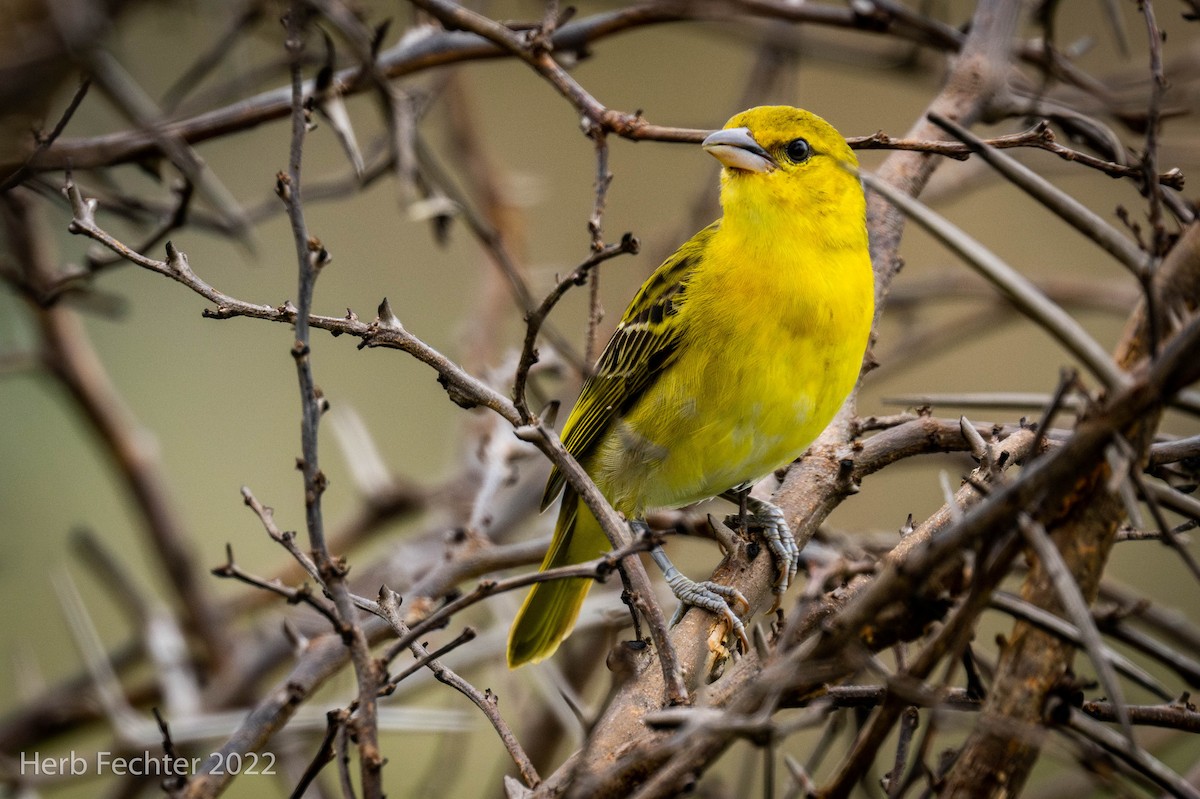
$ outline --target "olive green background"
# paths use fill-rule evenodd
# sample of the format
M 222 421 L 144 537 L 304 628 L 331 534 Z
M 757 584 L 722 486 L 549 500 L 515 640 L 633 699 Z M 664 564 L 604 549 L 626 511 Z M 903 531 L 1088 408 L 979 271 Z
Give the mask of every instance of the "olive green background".
M 302 529 L 298 400 L 289 327 L 250 320 L 203 320 L 204 301 L 173 282 L 128 265 L 99 276 L 95 289 L 120 300 L 116 316 L 83 311 L 92 343 L 133 413 L 155 438 L 175 503 L 206 568 L 222 563 L 229 542 L 246 570 L 271 574 L 285 559 L 242 503 L 238 489 L 248 484 L 287 529 Z M 135 513 L 105 451 L 55 380 L 36 370 L 7 372 L 0 381 L 0 609 L 0 709 L 81 668 L 53 584 L 66 573 L 75 581 L 106 644 L 116 646 L 134 632 L 104 589 L 72 553 L 70 531 L 84 526 L 120 555 L 145 590 L 168 597 Z M 334 256 L 317 287 L 315 311 L 370 318 L 384 296 L 407 329 L 452 357 L 462 357 L 463 332 L 477 307 L 488 264 L 463 224 L 455 224 L 446 247 L 435 244 L 428 224 L 410 219 L 393 182 L 384 179 L 354 198 L 306 205 L 308 225 Z M 531 283 L 539 294 L 586 256 L 595 166 L 592 143 L 579 133 L 577 113 L 527 67 L 499 60 L 460 67 L 474 103 L 479 139 L 524 215 Z M 753 58 L 753 29 L 701 23 L 656 26 L 602 40 L 573 74 L 609 108 L 642 109 L 653 123 L 713 129 L 736 111 Z M 354 341 L 314 331 L 313 360 L 317 381 L 337 412 L 350 407 L 359 414 L 394 472 L 431 484 L 463 456 L 465 412 L 449 402 L 431 370 L 396 351 L 358 351 Z M 783 86 L 759 100 L 802 105 L 826 117 L 846 135 L 903 134 L 939 88 L 936 57 L 922 56 L 926 69 L 905 69 L 902 49 L 876 37 L 811 29 L 797 33 L 802 53 Z M 603 225 L 608 241 L 629 230 L 641 238 L 644 253 L 602 266 L 607 326 L 661 257 L 691 233 L 687 215 L 696 195 L 717 178 L 717 164 L 695 146 L 612 139 L 609 165 L 614 175 Z M 928 200 L 1027 275 L 1133 283 L 1103 252 L 1028 199 L 970 164 L 941 169 Z M 1067 357 L 1047 336 L 1016 320 L 869 381 L 859 404 L 862 414 L 897 412 L 885 397 L 933 392 L 1052 391 Z M 203 278 L 236 298 L 277 304 L 295 296 L 295 259 L 286 219 L 281 214 L 253 230 L 253 249 L 191 228 L 171 236 Z M 219 6 L 140 7 L 125 17 L 109 41 L 114 53 L 153 97 L 161 94 L 224 24 Z M 872 533 L 895 531 L 910 511 L 919 520 L 942 504 L 941 471 L 955 484 L 967 461 L 947 456 L 903 464 L 871 479 L 829 519 L 836 529 Z M 247 207 L 271 198 L 276 172 L 287 167 L 287 123 L 280 121 L 200 146 L 199 153 Z M 1110 572 L 1200 621 L 1200 588 L 1164 547 L 1145 542 L 1119 546 Z M 1132 4 L 1121 4 L 1131 35 L 1131 56 L 1117 56 L 1097 3 L 1067 3 L 1060 15 L 1063 42 L 1093 34 L 1096 49 L 1080 61 L 1099 75 L 1144 74 L 1144 35 Z M 1144 205 L 1131 185 L 1032 151 L 1021 158 L 1110 220 L 1118 203 L 1140 213 Z M 324 507 L 331 523 L 347 517 L 358 498 L 328 423 L 322 429 L 323 465 L 331 480 Z M 907 264 L 895 287 L 934 274 L 966 270 L 911 228 L 902 247 Z M 1160 164 L 1200 176 L 1195 116 L 1168 122 Z M 36 332 L 20 299 L 0 288 L 0 352 L 36 349 Z M 282 28 L 266 23 L 221 66 L 219 80 L 281 55 Z M 328 124 L 308 136 L 304 172 L 309 182 L 347 167 Z M 66 133 L 78 137 L 127 127 L 94 89 Z M 66 207 L 44 205 L 43 224 L 62 262 L 77 261 L 89 243 L 68 235 Z M 1200 26 L 1179 21 L 1177 6 L 1163 3 L 1159 22 L 1169 33 L 1167 54 L 1200 53 Z M 586 291 L 576 290 L 555 314 L 555 324 L 582 343 Z M 383 133 L 375 101 L 358 96 L 348 102 L 362 143 Z M 502 752 L 481 720 L 470 741 L 488 779 L 502 766 Z M 1078 315 L 1107 348 L 1117 341 L 1123 318 L 1090 310 Z M 908 321 L 887 318 L 875 353 L 886 365 Z M 948 299 L 919 311 L 919 321 L 954 318 L 973 306 Z M 129 188 L 165 197 L 164 189 L 132 166 L 116 171 Z M 424 136 L 446 160 L 442 115 L 436 109 L 420 124 Z M 408 7 L 380 4 L 371 18 L 396 17 L 389 45 L 410 14 Z M 502 693 L 519 679 L 497 670 L 478 677 Z M 509 4 L 493 16 L 538 17 L 536 4 Z M 716 561 L 713 549 L 694 546 L 689 562 L 701 568 Z M 1190 435 L 1200 430 L 1195 419 L 1172 417 L 1167 428 Z M 1019 413 L 974 409 L 972 419 L 1010 421 Z M 405 736 L 393 763 L 428 748 Z M 99 222 L 131 242 L 141 235 L 102 215 Z M 520 319 L 514 309 L 503 341 L 517 345 Z M 433 703 L 470 711 L 461 698 L 436 695 Z M 861 161 L 872 169 L 884 155 L 866 151 Z M 52 113 L 57 115 L 74 87 L 66 86 Z M 238 590 L 213 578 L 219 595 Z M 582 2 L 581 16 L 606 6 Z M 966 18 L 957 5 L 950 21 Z

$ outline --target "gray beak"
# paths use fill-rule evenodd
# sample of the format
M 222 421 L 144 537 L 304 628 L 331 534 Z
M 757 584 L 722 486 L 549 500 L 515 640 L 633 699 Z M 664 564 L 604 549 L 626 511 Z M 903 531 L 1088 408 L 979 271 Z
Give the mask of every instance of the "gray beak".
M 715 157 L 727 168 L 759 173 L 769 173 L 779 167 L 775 160 L 756 142 L 748 129 L 740 128 L 722 129 L 711 134 L 703 141 L 702 146 L 707 152 Z

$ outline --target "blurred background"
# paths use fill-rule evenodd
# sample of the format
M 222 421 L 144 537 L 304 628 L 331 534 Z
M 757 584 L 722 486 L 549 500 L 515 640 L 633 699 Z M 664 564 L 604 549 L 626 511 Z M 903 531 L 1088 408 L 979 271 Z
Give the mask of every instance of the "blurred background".
M 242 569 L 265 576 L 282 572 L 289 557 L 266 536 L 238 492 L 248 485 L 285 529 L 304 530 L 298 402 L 290 327 L 251 320 L 202 319 L 206 302 L 180 285 L 128 264 L 98 273 L 76 305 L 96 355 L 157 456 L 172 505 L 203 568 L 221 566 L 230 544 Z M 55 682 L 80 673 L 81 661 L 62 605 L 64 592 L 77 589 L 105 647 L 119 648 L 138 634 L 101 573 L 78 547 L 83 532 L 117 555 L 139 592 L 169 603 L 174 594 L 145 539 L 142 521 L 105 448 L 60 382 L 38 365 L 40 334 L 28 304 L 6 284 L 0 287 L 0 536 L 0 709 L 14 710 Z M 873 34 L 752 19 L 679 22 L 631 30 L 596 42 L 572 73 L 599 101 L 662 125 L 711 130 L 749 103 L 788 103 L 814 110 L 848 136 L 904 135 L 939 89 L 945 56 Z M 427 108 L 415 121 L 429 156 L 480 205 L 453 131 L 469 130 L 470 148 L 489 164 L 513 236 L 507 242 L 537 298 L 589 254 L 596 157 L 573 109 L 527 66 L 504 59 L 422 71 L 394 83 Z M 506 391 L 522 319 L 461 215 L 451 218 L 443 239 L 406 188 L 387 175 L 356 192 L 306 203 L 307 225 L 333 256 L 316 287 L 315 312 L 371 319 L 383 297 L 409 331 Z M 396 350 L 356 350 L 355 341 L 313 331 L 315 378 L 332 406 L 322 433 L 326 520 L 335 529 L 348 524 L 378 481 L 392 478 L 419 491 L 438 489 L 428 511 L 390 519 L 349 556 L 355 569 L 416 533 L 450 536 L 461 512 L 439 506 L 437 496 L 478 451 L 487 417 L 451 404 L 431 370 Z M 930 395 L 987 392 L 1051 393 L 1070 358 L 1048 337 L 993 301 L 984 285 L 919 231 L 909 228 L 902 249 L 905 262 L 873 350 L 882 367 L 868 378 L 858 406 L 862 416 L 896 413 Z M 183 117 L 287 84 L 278 6 L 227 1 L 97 7 L 96 41 L 160 107 Z M 923 199 L 1056 295 L 1104 346 L 1111 349 L 1138 294 L 1134 281 L 1091 243 L 974 162 L 943 165 Z M 238 299 L 277 305 L 296 296 L 296 267 L 289 226 L 273 193 L 277 173 L 287 167 L 288 121 L 280 119 L 200 144 L 196 150 L 252 223 L 240 238 L 202 224 L 219 216 L 199 198 L 191 225 L 168 236 L 206 281 Z M 640 283 L 666 254 L 718 213 L 712 199 L 719 166 L 696 145 L 610 139 L 605 241 L 630 231 L 641 240 L 642 252 L 601 266 L 602 339 Z M 492 794 L 507 761 L 493 734 L 460 696 L 435 688 L 414 692 L 405 706 L 438 708 L 463 729 L 449 745 L 421 723 L 385 739 L 388 758 L 424 771 L 426 795 Z M 1078 0 L 1057 9 L 1057 43 L 1113 93 L 1139 109 L 1146 98 L 1147 38 L 1135 3 Z M 871 477 L 825 526 L 869 541 L 894 535 L 909 513 L 920 521 L 944 502 L 941 474 L 953 485 L 972 467 L 963 455 L 914 459 Z M 1182 19 L 1182 3 L 1159 4 L 1171 85 L 1159 164 L 1194 179 L 1200 165 L 1200 24 Z M 1108 575 L 1200 622 L 1200 587 L 1167 548 L 1148 542 L 1118 545 Z M 1121 206 L 1140 219 L 1146 206 L 1133 185 L 1036 150 L 1018 156 L 1111 222 Z M 52 127 L 78 87 L 77 71 L 66 67 L 8 107 L 4 163 L 26 150 L 29 124 Z M 54 263 L 81 263 L 95 248 L 67 231 L 70 208 L 47 188 L 37 216 Z M 331 124 L 319 117 L 304 149 L 307 186 L 346 178 L 349 162 Z M 171 203 L 171 180 L 132 164 L 78 179 L 109 192 Z M 132 123 L 93 85 L 62 135 L 74 139 L 127 130 Z M 464 672 L 515 704 L 537 693 L 537 669 L 508 674 L 496 658 Z M 368 155 L 388 135 L 378 102 L 367 91 L 346 100 L 358 143 Z M 581 352 L 585 344 L 588 291 L 572 290 L 551 319 L 554 329 Z M 357 3 L 371 25 L 392 18 L 382 46 L 392 46 L 414 21 L 405 3 Z M 242 34 L 205 78 L 180 95 L 187 70 L 242 18 Z M 1 39 L 16 40 L 40 24 L 36 3 L 8 2 L 0 14 Z M 963 408 L 937 404 L 938 414 L 1002 423 L 1039 415 L 1037 409 Z M 695 577 L 720 557 L 709 543 L 671 543 Z M 99 223 L 127 244 L 139 243 L 151 226 L 101 212 Z M 475 610 L 481 624 L 505 629 L 516 604 L 507 596 Z M 541 3 L 486 3 L 493 18 L 540 20 Z M 570 403 L 578 385 L 567 373 L 537 383 L 544 396 Z M 941 3 L 931 13 L 953 27 L 970 18 L 969 3 Z M 213 595 L 245 602 L 246 587 L 205 576 Z M 287 795 L 284 784 L 235 784 L 234 795 Z M 1184 436 L 1200 432 L 1196 418 L 1172 414 L 1163 429 Z M 531 457 L 519 463 L 525 484 L 536 486 L 546 467 Z M 49 785 L 49 795 L 94 795 L 95 784 Z M 536 516 L 513 534 L 546 534 L 552 519 Z M 338 679 L 322 698 L 344 703 L 352 683 Z M 1126 144 L 1138 150 L 1142 137 L 1107 116 Z M 373 450 L 382 464 L 356 471 L 347 464 Z M 1200 743 L 1192 739 L 1177 756 L 1180 764 L 1200 758 Z M 579 17 L 614 8 L 619 4 L 582 2 Z M 859 151 L 865 168 L 878 166 L 886 152 Z M 245 623 L 278 629 L 279 618 L 265 613 Z M 439 99 L 447 80 L 454 82 L 454 104 Z M 720 778 L 741 785 L 733 766 Z M 164 258 L 160 242 L 147 255 Z

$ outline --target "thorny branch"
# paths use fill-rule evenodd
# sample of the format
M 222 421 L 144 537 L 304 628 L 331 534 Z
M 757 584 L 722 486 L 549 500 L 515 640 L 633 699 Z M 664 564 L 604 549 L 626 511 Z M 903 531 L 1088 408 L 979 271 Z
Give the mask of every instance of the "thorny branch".
M 442 663 L 419 642 L 413 640 L 408 646 L 415 656 L 421 659 L 440 681 L 456 689 L 481 709 L 499 735 L 511 757 L 516 764 L 526 784 L 532 788 L 542 781 L 538 773 L 497 708 L 498 699 L 491 691 L 481 692 Z M 379 605 L 390 625 L 400 640 L 411 639 L 410 632 L 400 615 L 398 596 L 385 587 L 381 589 Z
M 286 48 L 292 60 L 292 132 L 287 173 L 279 176 L 277 190 L 288 212 L 298 264 L 298 301 L 293 349 L 301 397 L 301 460 L 298 465 L 303 476 L 307 531 L 322 589 L 332 598 L 337 614 L 336 630 L 343 636 L 350 650 L 358 684 L 357 708 L 347 723 L 353 728 L 359 751 L 361 790 L 367 799 L 383 796 L 382 769 L 384 759 L 378 744 L 377 696 L 382 676 L 360 625 L 345 580 L 345 566 L 331 555 L 325 539 L 322 499 L 327 481 L 318 461 L 318 426 L 326 404 L 315 382 L 311 356 L 309 316 L 317 276 L 329 259 L 328 253 L 308 231 L 300 200 L 303 149 L 310 118 L 303 89 L 301 57 L 307 33 L 307 9 L 300 3 L 293 3 L 286 16 Z
M 343 794 L 352 795 L 349 750 L 357 746 L 361 793 L 381 796 L 387 754 L 377 702 L 402 698 L 429 673 L 469 698 L 487 719 L 525 786 L 539 796 L 668 796 L 689 789 L 739 737 L 761 746 L 764 795 L 778 789 L 775 759 L 796 729 L 823 725 L 829 743 L 848 708 L 868 714 L 844 749 L 814 751 L 806 764 L 782 754 L 795 791 L 846 796 L 876 768 L 890 797 L 927 789 L 962 797 L 1019 792 L 1047 734 L 1070 741 L 1084 770 L 1106 757 L 1117 791 L 1145 785 L 1180 796 L 1197 795 L 1185 778 L 1158 761 L 1139 726 L 1196 735 L 1200 723 L 1184 689 L 1200 679 L 1200 629 L 1104 577 L 1112 550 L 1164 543 L 1185 572 L 1197 570 L 1186 539 L 1200 518 L 1198 437 L 1159 421 L 1173 398 L 1194 409 L 1187 392 L 1200 376 L 1200 232 L 1178 168 L 1163 169 L 1175 113 L 1162 30 L 1149 1 L 1139 5 L 1149 59 L 1134 111 L 1053 43 L 1052 7 L 1043 10 L 1047 41 L 1022 41 L 1020 3 L 984 3 L 962 28 L 886 0 L 841 7 L 756 0 L 721 3 L 646 2 L 584 17 L 548 1 L 530 23 L 503 22 L 449 0 L 412 0 L 426 17 L 387 48 L 387 31 L 335 2 L 294 3 L 285 19 L 288 86 L 245 96 L 246 82 L 215 87 L 207 111 L 168 119 L 156 108 L 174 108 L 231 53 L 264 10 L 249 2 L 156 105 L 144 102 L 129 74 L 106 50 L 88 47 L 79 60 L 140 127 L 85 139 L 63 137 L 88 88 L 87 76 L 58 123 L 20 156 L 0 158 L 10 251 L 0 274 L 41 318 L 55 318 L 117 259 L 169 278 L 206 300 L 205 318 L 254 318 L 292 326 L 302 415 L 300 442 L 308 552 L 246 488 L 242 498 L 315 589 L 255 575 L 228 557 L 214 573 L 316 611 L 291 618 L 245 662 L 223 662 L 223 621 L 252 603 L 220 608 L 188 582 L 187 560 L 166 562 L 214 666 L 205 709 L 250 704 L 254 709 L 222 731 L 222 754 L 254 752 L 290 733 L 296 709 L 349 663 L 357 678 L 355 698 L 328 716 L 323 739 L 307 741 L 297 791 L 310 787 L 333 758 Z M 609 141 L 699 142 L 708 130 L 661 125 L 604 104 L 571 67 L 606 39 L 666 22 L 715 21 L 757 35 L 771 28 L 771 46 L 798 53 L 794 32 L 837 28 L 901 45 L 910 56 L 955 55 L 945 85 L 905 136 L 851 136 L 852 147 L 891 151 L 876 177 L 867 175 L 880 315 L 894 286 L 906 213 L 991 282 L 1007 305 L 1056 338 L 1085 371 L 1040 394 L 924 392 L 925 400 L 1041 415 L 985 422 L 935 416 L 929 406 L 887 417 L 858 417 L 854 398 L 810 453 L 781 477 L 776 496 L 802 542 L 810 583 L 742 658 L 722 664 L 708 644 L 712 620 L 694 611 L 670 631 L 637 554 L 654 542 L 635 539 L 529 403 L 540 335 L 568 354 L 567 338 L 547 327 L 564 293 L 591 280 L 585 368 L 600 328 L 598 264 L 639 247 L 631 233 L 604 245 L 601 222 L 621 156 Z M 432 368 L 451 401 L 503 421 L 470 427 L 481 485 L 450 492 L 407 486 L 394 510 L 367 509 L 362 525 L 379 528 L 402 512 L 431 514 L 466 498 L 471 518 L 448 537 L 435 520 L 417 540 L 395 541 L 396 556 L 355 568 L 326 539 L 318 429 L 326 406 L 312 364 L 312 328 L 350 337 L 362 348 L 399 349 Z M 371 321 L 315 313 L 314 283 L 331 258 L 305 221 L 305 202 L 346 196 L 392 174 L 405 208 L 430 214 L 441 240 L 458 212 L 496 265 L 525 322 L 522 347 L 502 366 L 494 340 L 465 367 L 405 328 L 385 298 Z M 451 105 L 460 134 L 469 127 L 460 75 L 419 88 L 397 82 L 441 66 L 499 57 L 520 62 L 578 115 L 595 148 L 593 199 L 586 227 L 591 255 L 539 299 L 491 213 L 489 174 L 460 193 L 451 172 L 479 168 L 478 136 L 462 136 L 447 169 L 433 155 L 424 113 Z M 1006 261 L 915 200 L 942 157 L 961 160 L 976 154 L 1027 197 L 1084 235 L 1128 273 L 1106 308 L 1129 314 L 1130 295 L 1142 298 L 1115 357 L 1077 314 L 1080 292 L 1030 279 L 1022 262 Z M 632 647 L 616 650 L 613 687 L 594 709 L 582 699 L 614 624 L 585 622 L 556 662 L 506 678 L 505 704 L 471 672 L 496 663 L 500 644 L 475 618 L 498 608 L 495 598 L 534 581 L 571 576 L 602 580 L 620 563 L 650 624 L 653 656 Z M 199 227 L 229 233 L 281 209 L 289 221 L 298 265 L 297 299 L 270 306 L 241 299 L 204 281 L 170 240 L 162 261 L 145 254 L 167 235 Z M 548 573 L 498 576 L 499 570 L 538 561 L 543 546 L 500 540 L 533 512 L 540 483 L 528 441 L 560 468 L 597 516 L 615 548 L 608 556 Z M 901 462 L 937 454 L 969 473 L 934 514 L 900 524 L 900 535 L 847 536 L 825 524 L 830 512 Z M 281 205 L 227 219 L 236 207 L 191 148 L 291 115 L 289 164 L 276 183 Z M 1128 234 L 1045 178 L 1037 154 L 1019 163 L 1006 153 L 1040 149 L 1133 186 L 1144 196 L 1147 237 L 1126 210 Z M 116 257 L 72 269 L 51 264 L 25 211 L 65 168 L 71 231 L 101 244 Z M 685 513 L 662 516 L 676 531 L 718 539 L 728 550 L 713 578 L 736 586 L 759 608 L 768 600 L 769 560 Z M 35 702 L 3 729 L 5 741 L 36 742 L 56 729 L 44 717 L 60 708 L 63 730 L 97 717 L 86 678 Z M 120 191 L 109 168 L 165 154 L 188 179 L 173 202 L 143 200 Z M 314 109 L 333 130 L 353 167 L 340 180 L 302 185 L 301 163 Z M 79 326 L 43 329 L 43 345 L 83 408 L 114 405 L 61 363 L 82 339 Z M 359 148 L 343 99 L 365 90 L 376 95 L 387 131 L 383 141 Z M 948 709 L 973 711 L 970 733 L 953 760 L 934 762 Z M 1015 628 L 995 649 L 971 637 L 987 610 L 1012 616 Z M 97 220 L 110 213 L 154 226 L 130 248 Z M 171 790 L 186 796 L 214 796 L 232 780 L 199 773 Z M 559 733 L 582 726 L 585 743 L 565 764 L 552 759 Z M 482 336 L 495 336 L 505 306 L 489 293 Z M 1125 147 L 1104 116 L 1145 136 L 1141 153 Z M 524 695 L 534 682 L 545 694 L 527 730 L 512 725 L 535 700 Z M 1125 682 L 1160 697 L 1158 706 L 1126 703 Z M 906 287 L 905 305 L 919 310 L 939 289 Z M 1020 131 L 979 137 L 969 129 L 984 119 Z M 307 54 L 306 34 L 319 27 L 326 38 L 322 59 Z M 417 660 L 394 674 L 385 670 L 407 648 Z M 901 342 L 929 341 L 915 317 Z M 476 614 L 459 635 L 439 632 L 467 613 Z M 1011 576 L 1025 581 L 1020 598 L 998 589 Z M 1078 650 L 1099 687 L 1071 669 Z M 116 666 L 130 671 L 139 654 L 129 649 Z M 159 690 L 131 687 L 128 705 Z M 291 657 L 284 679 L 259 689 Z M 151 466 L 128 470 L 134 487 Z

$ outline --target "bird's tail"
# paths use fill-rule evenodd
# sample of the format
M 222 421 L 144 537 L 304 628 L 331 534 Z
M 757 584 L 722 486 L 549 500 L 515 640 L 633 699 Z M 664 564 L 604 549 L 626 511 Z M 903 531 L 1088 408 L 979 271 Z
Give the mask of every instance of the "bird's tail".
M 552 655 L 573 628 L 585 597 L 593 582 L 591 578 L 568 578 L 536 583 L 526 597 L 511 628 L 508 642 L 507 657 L 509 668 L 515 668 L 529 662 L 538 662 Z M 583 562 L 599 556 L 610 548 L 609 542 L 593 515 L 567 486 L 561 505 L 553 542 L 541 566 L 541 570 Z

